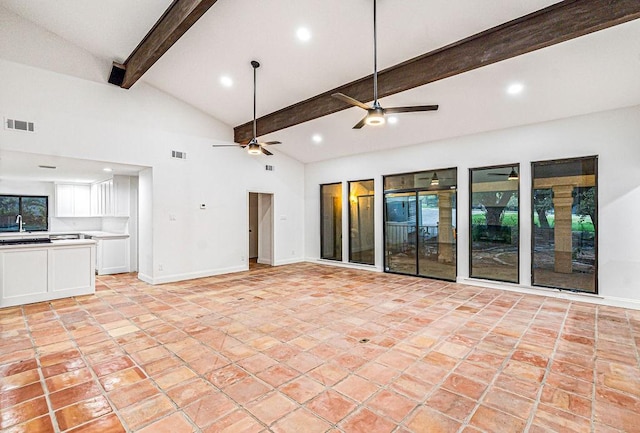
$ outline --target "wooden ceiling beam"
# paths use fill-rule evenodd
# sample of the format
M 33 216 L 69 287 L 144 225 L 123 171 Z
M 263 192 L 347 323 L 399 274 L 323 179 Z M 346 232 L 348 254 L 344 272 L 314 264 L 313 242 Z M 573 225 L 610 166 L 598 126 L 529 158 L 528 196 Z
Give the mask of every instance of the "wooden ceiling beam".
M 482 32 L 431 52 L 422 55 L 379 72 L 378 86 L 380 98 L 401 92 L 478 68 L 527 53 L 633 20 L 640 18 L 640 0 L 566 0 L 546 8 Z M 261 136 L 352 107 L 330 96 L 335 92 L 343 93 L 364 102 L 371 101 L 373 97 L 373 76 L 370 75 L 264 116 L 257 119 L 257 134 Z M 252 138 L 252 123 L 248 122 L 234 128 L 234 141 L 239 142 L 247 141 Z
M 200 19 L 204 14 L 218 0 L 174 0 L 161 17 L 129 56 L 123 65 L 113 64 L 112 76 L 120 67 L 120 73 L 125 72 L 121 83 L 114 82 L 123 88 L 128 89 L 139 80 L 146 71 L 163 55 L 168 51 L 170 47 L 182 37 L 192 25 Z

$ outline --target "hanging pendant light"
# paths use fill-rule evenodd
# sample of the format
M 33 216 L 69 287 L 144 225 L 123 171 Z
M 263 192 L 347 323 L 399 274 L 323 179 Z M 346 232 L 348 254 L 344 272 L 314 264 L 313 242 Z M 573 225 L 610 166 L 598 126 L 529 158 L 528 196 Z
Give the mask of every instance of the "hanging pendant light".
M 508 180 L 512 181 L 513 180 L 517 180 L 519 179 L 519 175 L 518 174 L 515 170 L 513 167 L 509 175 L 508 176 Z

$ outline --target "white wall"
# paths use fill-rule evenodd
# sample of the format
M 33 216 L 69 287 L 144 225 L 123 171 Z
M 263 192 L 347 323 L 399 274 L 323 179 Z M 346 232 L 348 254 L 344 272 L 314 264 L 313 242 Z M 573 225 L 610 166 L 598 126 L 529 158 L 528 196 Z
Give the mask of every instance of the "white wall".
M 320 250 L 319 221 L 319 184 L 332 182 L 375 178 L 376 184 L 376 268 L 381 270 L 383 265 L 382 220 L 382 175 L 452 167 L 458 167 L 458 278 L 463 280 L 469 276 L 468 261 L 469 247 L 468 168 L 514 163 L 521 163 L 521 195 L 520 280 L 523 287 L 530 286 L 530 234 L 531 230 L 530 211 L 531 161 L 598 155 L 599 219 L 599 295 L 611 299 L 620 298 L 640 301 L 639 281 L 640 257 L 640 225 L 634 221 L 640 213 L 640 147 L 637 142 L 640 135 L 640 106 L 629 108 L 441 141 L 423 144 L 387 151 L 349 157 L 307 165 L 305 173 L 305 217 L 306 221 L 305 252 L 307 260 L 318 260 Z
M 140 212 L 140 271 L 147 281 L 158 283 L 247 269 L 248 225 L 247 190 L 274 193 L 274 208 L 276 213 L 274 265 L 303 259 L 303 165 L 283 155 L 251 157 L 239 149 L 210 147 L 213 140 L 232 140 L 232 128 L 140 81 L 130 90 L 84 80 L 0 59 L 0 117 L 7 116 L 35 121 L 37 133 L 30 134 L 0 129 L 0 149 L 139 165 L 152 167 L 153 175 L 140 177 L 140 202 L 145 191 L 151 193 L 152 216 Z M 187 152 L 187 160 L 170 159 L 171 149 Z M 153 232 L 143 234 L 151 217 Z M 265 171 L 265 162 L 278 168 L 274 171 Z M 206 211 L 199 208 L 199 203 L 207 203 Z

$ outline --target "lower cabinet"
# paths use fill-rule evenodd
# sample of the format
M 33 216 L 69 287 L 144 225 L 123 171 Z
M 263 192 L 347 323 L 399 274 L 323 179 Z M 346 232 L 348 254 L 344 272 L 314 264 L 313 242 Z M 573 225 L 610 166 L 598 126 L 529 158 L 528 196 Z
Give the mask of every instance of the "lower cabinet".
M 96 271 L 98 275 L 114 274 L 130 272 L 130 241 L 128 235 L 120 237 L 98 238 L 92 238 L 97 241 L 96 266 Z
M 95 247 L 93 243 L 84 242 L 66 246 L 53 245 L 49 244 L 43 247 L 5 248 L 0 249 L 0 307 L 5 307 L 45 301 L 73 296 L 93 294 L 95 290 L 95 275 L 94 271 Z

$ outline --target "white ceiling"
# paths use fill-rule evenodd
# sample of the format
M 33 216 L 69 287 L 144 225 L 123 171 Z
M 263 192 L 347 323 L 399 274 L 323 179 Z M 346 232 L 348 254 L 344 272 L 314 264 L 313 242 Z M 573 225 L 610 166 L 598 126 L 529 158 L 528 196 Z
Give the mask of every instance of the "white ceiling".
M 12 180 L 32 180 L 36 179 L 40 181 L 53 182 L 91 183 L 111 178 L 114 174 L 119 175 L 137 176 L 139 172 L 146 167 L 97 161 L 19 152 L 0 150 L 0 167 L 1 179 Z M 108 173 L 105 168 L 112 169 Z
M 373 150 L 389 148 L 633 105 L 640 104 L 640 20 L 631 22 L 383 99 L 383 106 L 439 103 L 439 112 L 400 115 L 398 124 L 355 131 L 350 128 L 365 114 L 361 109 L 354 108 L 271 134 L 263 138 L 284 141 L 271 151 L 285 153 L 303 162 L 310 162 Z M 258 71 L 258 117 L 372 73 L 373 41 L 371 0 L 327 0 L 305 1 L 275 0 L 220 0 L 146 73 L 143 80 L 233 126 L 249 121 L 252 115 L 252 58 L 263 64 Z M 378 0 L 378 56 L 380 70 L 554 3 L 548 0 L 495 0 L 491 2 L 472 0 Z M 111 0 L 99 1 L 73 0 L 0 0 L 1 5 L 106 60 L 124 60 L 171 2 L 167 0 Z M 515 81 L 525 84 L 525 92 L 517 97 L 505 95 L 506 86 Z M 313 35 L 310 41 L 303 44 L 294 37 L 298 26 L 307 26 Z M 229 75 L 236 82 L 232 88 L 224 88 L 219 81 L 222 75 Z M 317 133 L 323 135 L 323 142 L 316 146 L 310 137 Z M 217 152 L 228 152 L 234 149 L 211 149 Z

